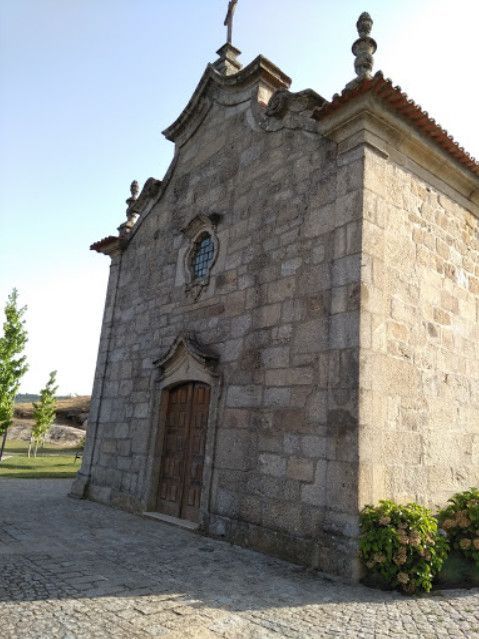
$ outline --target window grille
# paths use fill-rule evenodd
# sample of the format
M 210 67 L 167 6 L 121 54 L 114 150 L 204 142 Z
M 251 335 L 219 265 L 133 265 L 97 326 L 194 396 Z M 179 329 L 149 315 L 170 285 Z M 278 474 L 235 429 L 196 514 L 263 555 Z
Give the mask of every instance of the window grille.
M 202 279 L 208 275 L 209 267 L 213 259 L 215 249 L 212 237 L 208 234 L 203 234 L 197 241 L 194 248 L 192 258 L 192 268 L 194 279 Z

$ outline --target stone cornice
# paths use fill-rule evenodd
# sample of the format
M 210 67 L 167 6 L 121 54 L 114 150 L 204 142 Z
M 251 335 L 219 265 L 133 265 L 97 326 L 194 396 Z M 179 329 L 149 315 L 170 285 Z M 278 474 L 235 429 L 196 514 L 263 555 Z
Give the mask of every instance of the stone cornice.
M 452 197 L 460 197 L 462 205 L 479 216 L 479 176 L 468 166 L 458 160 L 432 138 L 399 114 L 389 108 L 378 96 L 371 92 L 367 92 L 345 103 L 339 108 L 327 111 L 321 118 L 316 117 L 320 124 L 320 130 L 323 135 L 335 141 L 340 152 L 344 152 L 362 144 L 373 148 L 393 161 L 411 170 Z
M 90 250 L 98 252 L 111 257 L 117 253 L 121 252 L 122 248 L 122 244 L 120 238 L 117 236 L 108 236 L 99 241 L 95 242 L 90 246 Z
M 436 146 L 444 150 L 451 159 L 465 167 L 472 173 L 479 177 L 479 163 L 462 147 L 424 110 L 404 93 L 399 86 L 394 86 L 390 79 L 385 78 L 380 70 L 372 77 L 367 77 L 352 83 L 345 88 L 341 94 L 336 94 L 331 101 L 325 104 L 312 114 L 315 119 L 324 123 L 327 128 L 329 121 L 344 117 L 341 113 L 350 111 L 351 106 L 366 96 L 370 96 L 392 115 L 396 116 L 405 122 L 420 135 L 429 140 Z

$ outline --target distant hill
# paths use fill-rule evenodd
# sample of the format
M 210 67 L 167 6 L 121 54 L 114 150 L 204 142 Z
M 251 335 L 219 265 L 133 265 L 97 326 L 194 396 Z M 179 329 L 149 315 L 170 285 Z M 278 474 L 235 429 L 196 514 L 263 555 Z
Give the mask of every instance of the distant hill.
M 37 394 L 24 393 L 22 394 L 18 394 L 15 398 L 15 403 L 27 403 L 36 401 L 41 397 Z
M 29 403 L 40 400 L 40 395 L 36 394 L 26 393 L 19 393 L 15 398 L 15 404 L 22 403 Z M 71 400 L 80 399 L 85 396 L 78 396 L 66 395 L 64 396 L 57 396 L 57 400 Z
M 56 417 L 56 422 L 61 424 L 73 426 L 82 426 L 87 418 L 91 400 L 90 396 L 76 396 L 78 397 L 57 398 Z M 33 407 L 31 401 L 17 402 L 15 408 L 15 417 L 18 419 L 33 419 Z M 18 397 L 33 397 L 35 402 L 39 397 L 38 395 L 23 394 Z

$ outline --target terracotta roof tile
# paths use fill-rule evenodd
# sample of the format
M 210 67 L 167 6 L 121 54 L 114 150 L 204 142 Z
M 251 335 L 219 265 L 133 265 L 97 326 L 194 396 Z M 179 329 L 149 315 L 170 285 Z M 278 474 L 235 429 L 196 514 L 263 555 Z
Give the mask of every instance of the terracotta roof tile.
M 424 110 L 404 93 L 399 86 L 394 86 L 390 79 L 385 78 L 380 70 L 371 78 L 365 78 L 352 87 L 344 89 L 341 94 L 334 95 L 332 100 L 313 112 L 313 117 L 320 121 L 337 111 L 354 99 L 369 92 L 374 94 L 388 107 L 406 119 L 419 130 L 432 139 L 450 155 L 475 174 L 479 176 L 479 162 L 473 157 L 461 146 Z
M 119 239 L 117 236 L 108 236 L 94 243 L 90 246 L 90 250 L 93 250 L 98 252 L 102 252 L 102 249 L 111 244 L 115 242 Z

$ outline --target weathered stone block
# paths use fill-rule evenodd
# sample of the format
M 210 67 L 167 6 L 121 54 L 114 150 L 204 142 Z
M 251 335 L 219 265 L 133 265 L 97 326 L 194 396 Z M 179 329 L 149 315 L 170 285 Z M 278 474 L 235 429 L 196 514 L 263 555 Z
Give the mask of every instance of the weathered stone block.
M 239 510 L 239 495 L 230 491 L 221 488 L 220 487 L 216 493 L 216 497 L 214 501 L 214 509 L 217 514 L 229 517 L 237 517 Z
M 284 276 L 294 275 L 301 266 L 303 261 L 301 257 L 297 257 L 284 261 L 281 265 L 281 275 Z
M 286 530 L 298 533 L 301 529 L 301 509 L 299 504 L 293 504 L 286 502 L 274 502 L 263 506 L 262 522 L 269 528 Z
M 234 409 L 228 408 L 224 410 L 223 423 L 225 428 L 231 428 L 235 429 L 240 428 L 248 428 L 250 423 L 250 418 L 251 414 L 248 409 Z
M 267 302 L 272 303 L 278 302 L 293 297 L 296 285 L 296 278 L 291 277 L 279 280 L 268 285 L 267 294 Z
M 270 388 L 266 387 L 264 390 L 264 406 L 267 407 L 277 408 L 280 407 L 285 407 L 289 406 L 291 397 L 291 389 L 287 387 L 274 387 Z
M 342 313 L 331 316 L 329 335 L 329 344 L 332 349 L 345 349 L 358 346 L 359 344 L 359 314 L 356 312 L 351 312 L 347 313 Z
M 282 454 L 283 450 L 283 438 L 281 434 L 259 434 L 258 439 L 257 447 L 259 452 L 270 452 Z
M 244 520 L 256 524 L 260 524 L 262 520 L 262 501 L 258 498 L 249 495 L 241 497 L 240 508 L 240 517 Z
M 285 458 L 274 454 L 268 454 L 264 453 L 259 456 L 259 468 L 260 472 L 266 475 L 271 475 L 275 477 L 284 477 L 286 474 L 286 467 L 287 463 Z
M 281 386 L 304 385 L 311 384 L 313 379 L 313 372 L 311 368 L 307 367 L 295 368 L 291 368 L 268 370 L 265 373 L 265 383 L 270 386 Z
M 301 499 L 303 503 L 315 506 L 322 507 L 329 503 L 327 500 L 327 486 L 326 482 L 327 474 L 326 472 L 327 468 L 327 461 L 318 461 L 315 468 L 314 481 L 312 484 L 304 484 L 301 488 Z
M 149 403 L 147 402 L 142 402 L 140 403 L 135 405 L 134 410 L 134 416 L 138 418 L 146 418 L 149 414 Z
M 247 430 L 227 429 L 220 429 L 217 436 L 216 455 L 216 466 L 219 468 L 224 468 L 244 470 L 249 467 L 251 439 Z
M 328 506 L 333 510 L 345 513 L 356 513 L 358 508 L 357 485 L 357 465 L 344 462 L 329 461 L 327 467 L 327 475 L 326 477 Z
M 253 322 L 257 328 L 262 328 L 274 325 L 278 323 L 281 315 L 281 304 L 272 304 L 261 307 L 254 312 L 253 317 L 254 317 Z
M 314 458 L 326 459 L 328 454 L 329 446 L 328 447 L 329 441 L 327 437 L 321 437 L 314 435 L 304 435 L 301 439 L 301 452 L 305 457 Z
M 334 260 L 332 267 L 332 278 L 331 282 L 333 287 L 343 286 L 351 283 L 355 283 L 359 281 L 360 277 L 361 257 L 359 253 L 355 255 L 350 255 Z
M 303 323 L 297 327 L 293 345 L 294 352 L 318 352 L 327 350 L 328 336 L 328 320 L 321 318 L 319 319 L 311 320 Z
M 231 320 L 231 337 L 240 337 L 246 334 L 250 330 L 252 319 L 250 314 L 246 314 L 235 317 Z
M 269 347 L 262 350 L 261 355 L 261 361 L 265 368 L 281 368 L 289 366 L 289 347 L 285 346 L 279 346 L 277 347 Z
M 227 406 L 232 408 L 253 407 L 260 406 L 262 399 L 263 390 L 262 386 L 256 385 L 248 385 L 246 386 L 229 386 L 227 393 Z
M 310 459 L 298 457 L 291 457 L 288 459 L 287 470 L 287 474 L 288 478 L 304 482 L 312 482 L 314 477 L 314 467 L 313 463 Z

